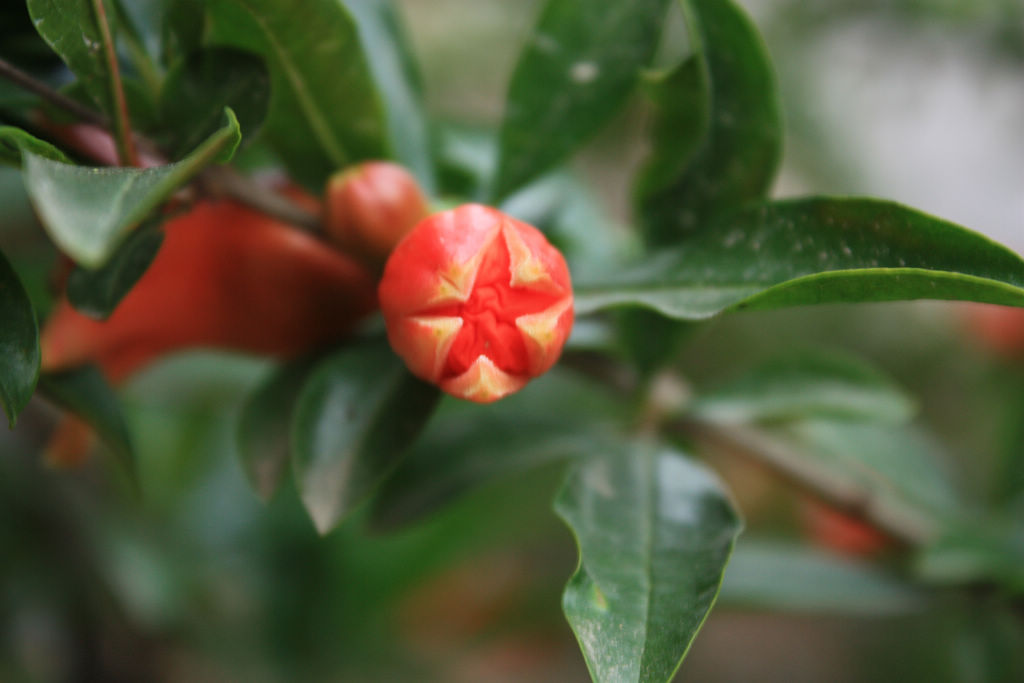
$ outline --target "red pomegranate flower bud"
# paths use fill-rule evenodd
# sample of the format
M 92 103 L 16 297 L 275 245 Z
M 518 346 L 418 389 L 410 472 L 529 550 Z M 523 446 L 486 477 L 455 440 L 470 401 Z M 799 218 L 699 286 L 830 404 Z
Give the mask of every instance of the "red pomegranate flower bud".
M 544 373 L 556 362 L 573 324 L 573 298 L 568 268 L 561 254 L 533 227 L 482 205 L 466 205 L 431 216 L 419 223 L 395 249 L 387 263 L 378 293 L 392 347 L 413 373 L 457 397 L 485 404 L 522 388 L 532 378 Z
M 397 243 L 421 220 L 429 214 L 427 201 L 414 177 L 402 166 L 388 162 L 367 162 L 337 173 L 328 182 L 326 192 L 326 230 L 331 239 L 348 252 L 376 267 L 381 266 Z

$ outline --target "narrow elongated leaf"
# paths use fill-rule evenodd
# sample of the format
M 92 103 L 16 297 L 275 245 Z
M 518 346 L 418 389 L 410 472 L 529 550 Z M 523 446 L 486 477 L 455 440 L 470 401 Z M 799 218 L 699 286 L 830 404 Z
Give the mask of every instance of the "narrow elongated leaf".
M 970 300 L 1024 307 L 1024 261 L 1011 251 L 981 235 L 898 204 L 879 200 L 813 198 L 756 204 L 723 217 L 682 246 L 654 254 L 647 261 L 604 282 L 577 283 L 575 305 L 578 315 L 621 304 L 649 307 L 671 318 L 698 320 L 729 310 L 761 310 L 822 303 L 938 299 Z
M 93 101 L 107 114 L 113 115 L 116 106 L 110 89 L 111 75 L 109 65 L 104 56 L 104 41 L 91 0 L 28 0 L 27 7 L 37 30 L 41 36 L 64 61 L 79 80 Z
M 397 159 L 415 174 L 423 187 L 430 193 L 435 189 L 433 164 L 431 159 L 429 134 L 420 78 L 409 40 L 392 0 L 341 0 L 356 22 L 362 45 L 378 90 L 383 98 L 391 146 Z
M 871 565 L 795 545 L 745 539 L 736 546 L 724 578 L 718 604 L 720 608 L 758 609 L 788 612 L 874 616 L 898 615 L 919 612 L 927 606 L 926 595 L 911 584 L 891 576 Z
M 35 313 L 30 300 L 20 280 L 2 253 L 0 253 L 0 403 L 8 418 L 9 426 L 13 429 L 18 415 L 28 403 L 35 389 L 40 364 L 39 335 Z
M 22 163 L 22 148 L 32 153 L 45 158 L 66 163 L 72 163 L 63 152 L 49 143 L 39 139 L 18 128 L 10 126 L 0 126 L 0 163 L 20 167 Z
M 535 381 L 528 389 L 502 400 L 499 404 L 483 406 L 462 401 L 446 400 L 398 468 L 382 485 L 374 500 L 373 519 L 376 528 L 391 530 L 421 520 L 476 487 L 559 460 L 581 457 L 601 448 L 609 437 L 608 428 L 614 420 L 619 404 L 588 384 L 570 380 L 556 372 Z
M 924 549 L 917 560 L 916 571 L 926 580 L 942 585 L 962 585 L 996 583 L 1017 595 L 1024 595 L 1024 521 L 1019 516 L 1015 519 L 983 519 L 957 524 Z
M 714 476 L 707 469 L 677 452 L 644 444 L 615 447 L 574 467 L 557 499 L 556 510 L 572 530 L 580 547 L 580 566 L 567 585 L 563 598 L 563 609 L 579 641 L 593 679 L 600 682 L 669 682 L 714 602 L 741 523 Z
M 673 244 L 684 234 L 704 226 L 718 212 L 744 202 L 763 197 L 771 185 L 780 158 L 782 141 L 781 118 L 776 83 L 769 59 L 755 27 L 732 0 L 683 0 L 683 5 L 703 75 L 684 63 L 675 77 L 667 79 L 661 87 L 677 89 L 675 96 L 663 93 L 660 97 L 661 113 L 653 133 L 652 146 L 656 151 L 638 186 L 637 200 L 646 233 L 652 245 Z M 675 151 L 681 159 L 690 159 L 683 166 L 675 165 L 664 155 Z M 701 144 L 691 153 L 696 130 L 705 130 Z M 675 129 L 667 122 L 672 118 L 678 123 Z
M 281 2 L 277 0 L 212 0 L 206 4 L 212 21 L 212 39 L 214 43 L 229 45 L 258 53 L 265 59 L 270 70 L 272 91 L 266 131 L 294 178 L 319 191 L 329 174 L 360 159 L 387 157 L 385 139 L 386 121 L 352 17 L 339 0 L 307 0 L 301 3 Z
M 59 247 L 81 265 L 94 269 L 103 265 L 135 226 L 182 185 L 209 164 L 226 162 L 231 157 L 241 138 L 238 123 L 231 109 L 225 109 L 226 124 L 181 162 L 147 169 L 127 168 L 91 168 L 56 162 L 23 149 L 25 183 L 30 198 L 47 232 Z
M 270 81 L 266 66 L 258 55 L 231 48 L 215 47 L 195 51 L 169 72 L 161 92 L 159 107 L 161 121 L 168 134 L 163 141 L 172 158 L 178 158 L 195 148 L 216 131 L 222 120 L 225 107 L 229 107 L 237 116 L 244 139 L 249 140 L 258 132 L 266 116 L 270 97 Z
M 291 427 L 297 401 L 302 390 L 312 371 L 317 365 L 318 357 L 305 357 L 287 363 L 274 370 L 248 397 L 243 407 L 238 430 L 238 448 L 244 470 L 259 497 L 266 502 L 272 498 L 287 472 L 287 468 L 291 455 Z
M 386 475 L 390 473 L 431 414 L 439 396 L 438 391 L 409 374 L 403 363 L 381 343 L 344 349 L 323 362 L 304 386 L 295 409 L 292 435 L 293 467 L 303 502 L 320 533 L 326 533 L 368 496 Z
M 40 375 L 39 390 L 53 402 L 76 415 L 92 426 L 110 449 L 115 458 L 135 484 L 137 475 L 134 451 L 129 431 L 123 416 L 118 398 L 106 381 L 101 371 L 95 366 L 88 365 L 65 371 Z
M 806 417 L 833 417 L 890 422 L 903 422 L 912 417 L 915 407 L 913 400 L 889 378 L 873 367 L 854 357 L 832 353 L 807 351 L 774 359 L 756 368 L 728 384 L 699 396 L 692 405 L 693 412 L 720 422 L 741 422 L 774 421 Z
M 144 274 L 156 256 L 163 242 L 164 235 L 158 220 L 143 225 L 131 233 L 106 264 L 97 270 L 89 270 L 78 266 L 69 274 L 66 291 L 69 301 L 79 312 L 98 320 L 103 320 L 111 314 L 123 298 Z
M 597 132 L 619 109 L 635 85 L 640 71 L 652 59 L 669 0 L 607 0 L 598 4 L 587 0 L 548 0 L 512 76 L 501 130 L 499 163 L 493 196 L 500 199 L 557 163 Z

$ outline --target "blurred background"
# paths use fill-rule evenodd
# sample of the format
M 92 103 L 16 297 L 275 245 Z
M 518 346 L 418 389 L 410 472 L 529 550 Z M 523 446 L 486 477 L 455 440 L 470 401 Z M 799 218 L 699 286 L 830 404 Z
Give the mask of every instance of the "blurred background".
M 168 359 L 129 382 L 122 394 L 139 452 L 144 498 L 132 500 L 99 462 L 76 472 L 55 472 L 42 465 L 41 455 L 58 414 L 37 400 L 13 432 L 0 431 L 0 681 L 585 681 L 587 673 L 559 606 L 561 589 L 577 562 L 571 537 L 549 508 L 562 472 L 554 466 L 494 482 L 413 528 L 389 535 L 375 534 L 358 517 L 320 539 L 288 483 L 268 506 L 260 503 L 245 480 L 233 445 L 239 402 L 270 368 L 263 360 L 194 352 Z M 745 0 L 776 64 L 786 119 L 787 148 L 775 195 L 862 194 L 893 199 L 976 229 L 1024 253 L 1024 2 L 1011 0 Z M 1000 358 L 974 334 L 962 304 L 919 303 L 829 307 L 732 316 L 700 326 L 679 364 L 697 386 L 712 386 L 793 346 L 837 348 L 863 356 L 890 373 L 921 401 L 920 423 L 941 441 L 950 475 L 968 498 L 984 501 L 996 496 L 1001 461 L 1024 449 L 1024 359 Z M 1010 681 L 1022 649 L 1020 622 L 994 605 L 965 614 L 954 598 L 906 601 L 896 578 L 889 597 L 856 593 L 831 608 L 825 603 L 781 613 L 745 602 L 741 582 L 773 571 L 770 556 L 751 552 L 727 571 L 726 589 L 680 671 L 680 681 Z M 499 122 L 507 77 L 540 4 L 537 0 L 401 0 L 406 24 L 422 66 L 429 109 L 438 120 L 487 127 Z M 729 483 L 748 522 L 739 547 L 767 538 L 874 559 L 897 577 L 907 558 L 863 544 L 831 543 L 807 521 L 807 507 L 784 484 L 742 462 L 714 462 Z M 628 226 L 629 180 L 645 153 L 642 133 L 649 112 L 638 101 L 571 163 L 611 221 Z M 17 172 L 0 168 L 0 247 L 11 256 L 43 308 L 53 254 L 34 222 Z M 662 60 L 685 52 L 683 22 L 674 8 Z M 805 592 L 814 586 L 779 574 Z

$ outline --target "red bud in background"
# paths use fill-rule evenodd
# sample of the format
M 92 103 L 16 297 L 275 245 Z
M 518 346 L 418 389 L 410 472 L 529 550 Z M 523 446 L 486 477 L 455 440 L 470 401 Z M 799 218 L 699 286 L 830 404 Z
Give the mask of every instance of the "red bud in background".
M 106 321 L 98 322 L 75 311 L 66 300 L 61 302 L 41 333 L 43 370 L 59 370 L 87 362 L 98 362 L 111 381 L 117 382 L 163 354 L 190 348 L 213 348 L 279 356 L 293 355 L 340 339 L 376 305 L 373 279 L 364 269 L 338 251 L 291 226 L 231 202 L 204 202 L 164 225 L 166 238 L 153 264 Z
M 1024 309 L 1020 308 L 981 304 L 971 304 L 966 308 L 969 326 L 975 334 L 979 338 L 992 350 L 1006 357 L 1024 360 Z
M 329 237 L 342 248 L 375 267 L 381 266 L 397 243 L 421 220 L 429 214 L 427 201 L 414 177 L 403 167 L 394 163 L 377 161 L 364 163 L 335 174 L 327 183 L 325 228 Z
M 521 388 L 531 379 L 547 371 L 557 360 L 573 325 L 573 298 L 568 268 L 561 253 L 535 228 L 505 215 L 495 209 L 479 205 L 466 205 L 431 216 L 419 223 L 395 249 L 387 263 L 378 293 L 392 347 L 413 373 L 457 397 L 487 404 Z
M 892 539 L 882 532 L 862 521 L 825 504 L 812 500 L 804 500 L 801 506 L 802 521 L 811 540 L 817 544 L 838 553 L 854 557 L 873 557 L 894 546 Z

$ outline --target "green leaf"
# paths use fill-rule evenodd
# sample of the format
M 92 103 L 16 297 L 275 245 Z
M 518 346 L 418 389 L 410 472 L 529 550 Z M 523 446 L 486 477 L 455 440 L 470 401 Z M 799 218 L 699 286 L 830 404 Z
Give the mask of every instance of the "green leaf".
M 927 606 L 926 595 L 911 584 L 893 577 L 872 565 L 795 545 L 745 539 L 737 545 L 724 578 L 718 604 L 720 608 L 756 609 L 787 612 L 873 616 L 889 616 L 920 612 Z
M 291 455 L 291 428 L 296 405 L 301 392 L 312 371 L 317 367 L 318 357 L 304 357 L 284 364 L 277 368 L 249 394 L 242 409 L 237 437 L 238 448 L 244 471 L 259 497 L 266 503 L 273 497 L 286 473 Z
M 60 150 L 49 143 L 39 139 L 18 128 L 10 126 L 0 126 L 0 163 L 18 167 L 22 166 L 22 149 L 26 150 L 36 155 L 49 159 L 66 163 L 71 163 L 70 159 Z
M 294 178 L 316 190 L 320 190 L 329 174 L 359 160 L 386 157 L 385 117 L 352 17 L 339 0 L 310 0 L 300 3 L 289 3 L 276 0 L 211 0 L 206 6 L 212 21 L 212 43 L 233 46 L 263 55 L 270 70 L 272 89 L 266 132 Z
M 164 234 L 158 219 L 144 224 L 130 234 L 107 263 L 97 270 L 88 270 L 78 266 L 71 273 L 68 279 L 66 291 L 69 301 L 76 310 L 97 320 L 103 320 L 111 314 L 123 298 L 141 278 L 155 258 L 163 242 Z
M 939 530 L 941 524 L 960 515 L 964 509 L 957 492 L 943 468 L 942 454 L 937 444 L 925 434 L 910 427 L 873 422 L 821 419 L 807 419 L 789 425 L 779 430 L 796 445 L 795 452 L 824 475 L 835 480 L 851 482 L 864 492 L 864 505 L 895 510 L 929 534 Z
M 382 485 L 374 499 L 373 522 L 378 529 L 393 530 L 421 520 L 472 489 L 505 477 L 561 460 L 579 457 L 600 448 L 608 439 L 608 425 L 616 413 L 617 403 L 588 384 L 572 381 L 556 372 L 536 380 L 524 390 L 493 405 L 480 405 L 448 398 L 395 472 Z
M 774 177 L 781 154 L 782 139 L 781 118 L 775 78 L 761 38 L 742 10 L 729 0 L 683 0 L 683 5 L 701 71 L 686 63 L 662 82 L 659 90 L 674 89 L 674 93 L 659 92 L 655 102 L 660 109 L 652 135 L 653 156 L 637 188 L 637 202 L 648 239 L 655 246 L 676 243 L 681 235 L 697 230 L 724 209 L 765 196 Z M 694 139 L 701 133 L 703 141 L 695 148 Z M 679 157 L 675 163 L 665 155 L 676 153 Z
M 160 98 L 159 107 L 163 128 L 168 133 L 163 141 L 172 158 L 179 158 L 216 132 L 222 119 L 225 107 L 229 107 L 237 115 L 244 140 L 250 140 L 259 130 L 266 116 L 270 97 L 270 79 L 265 65 L 259 56 L 231 48 L 204 48 L 191 54 L 168 73 Z
M 379 343 L 346 348 L 325 360 L 315 371 L 303 388 L 296 407 L 292 430 L 293 467 L 302 499 L 318 531 L 324 535 L 361 503 L 393 469 L 432 413 L 439 396 L 438 391 L 409 374 L 404 365 L 385 345 Z
M 716 478 L 700 464 L 674 451 L 645 444 L 609 448 L 574 467 L 556 501 L 556 510 L 577 537 L 581 562 L 563 594 L 563 609 L 579 641 L 593 679 L 600 682 L 665 682 L 670 681 L 714 602 L 741 523 Z
M 28 403 L 35 389 L 40 363 L 39 332 L 35 313 L 25 289 L 4 255 L 0 251 L 0 403 L 8 418 L 9 426 L 13 429 L 18 415 Z
M 41 374 L 39 380 L 39 391 L 53 402 L 76 415 L 92 426 L 107 445 L 132 482 L 137 485 L 137 471 L 132 440 L 117 397 L 98 368 L 90 364 L 65 371 Z
M 103 37 L 91 0 L 27 0 L 27 6 L 38 33 L 64 61 L 77 77 L 92 99 L 104 112 L 113 116 L 116 106 L 110 86 L 112 79 L 110 67 L 105 58 Z
M 1010 250 L 974 232 L 894 203 L 868 199 L 813 198 L 756 204 L 722 217 L 683 245 L 654 254 L 648 260 L 601 283 L 576 283 L 574 305 L 578 315 L 620 305 L 644 305 L 672 318 L 698 320 L 729 310 L 764 310 L 822 303 L 938 299 L 970 300 L 1024 307 L 1024 261 Z
M 424 105 L 421 81 L 408 37 L 392 0 L 341 0 L 355 21 L 376 87 L 383 97 L 391 146 L 397 159 L 413 173 L 428 192 L 435 190 L 433 163 L 431 157 L 429 133 Z
M 548 0 L 512 75 L 500 137 L 499 162 L 493 196 L 500 199 L 556 164 L 596 133 L 619 110 L 636 84 L 640 70 L 650 62 L 656 47 L 669 0 L 608 0 L 598 3 L 587 0 Z
M 81 265 L 95 269 L 106 263 L 131 230 L 181 186 L 211 163 L 222 163 L 230 159 L 241 138 L 238 123 L 231 109 L 225 109 L 226 124 L 181 162 L 153 168 L 89 168 L 52 161 L 23 149 L 25 183 L 30 198 L 47 232 L 59 247 Z
M 917 560 L 915 568 L 919 576 L 930 582 L 942 585 L 964 585 L 990 583 L 994 582 L 1018 595 L 1024 595 L 1024 518 L 1018 509 L 1016 518 L 968 520 L 951 528 L 923 550 Z
M 845 355 L 807 350 L 774 359 L 748 372 L 730 383 L 701 395 L 692 403 L 691 410 L 698 415 L 721 422 L 766 422 L 808 417 L 830 417 L 891 422 L 905 422 L 913 416 L 916 408 L 914 401 L 887 376 L 859 359 Z

